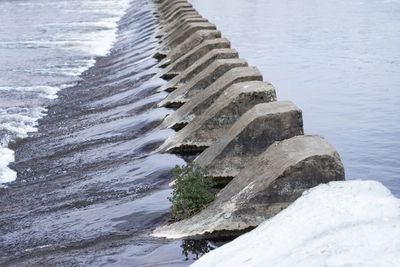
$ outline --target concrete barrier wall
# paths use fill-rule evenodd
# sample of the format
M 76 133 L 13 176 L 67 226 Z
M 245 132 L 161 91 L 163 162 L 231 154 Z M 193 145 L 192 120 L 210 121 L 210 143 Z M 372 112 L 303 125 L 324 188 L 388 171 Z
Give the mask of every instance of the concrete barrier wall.
M 160 0 L 155 12 L 159 20 L 157 35 L 159 39 L 159 48 L 154 55 L 160 62 L 158 67 L 163 68 L 157 76 L 169 81 L 158 91 L 166 91 L 171 93 L 158 105 L 177 109 L 160 123 L 159 128 L 174 128 L 177 132 L 160 146 L 158 151 L 164 153 L 176 153 L 195 158 L 195 163 L 203 167 L 208 167 L 207 174 L 212 177 L 222 189 L 217 195 L 213 203 L 192 218 L 161 227 L 154 232 L 154 236 L 176 238 L 200 235 L 211 235 L 226 234 L 251 228 L 274 215 L 294 201 L 305 190 L 321 183 L 337 180 L 344 180 L 344 169 L 338 154 L 332 146 L 321 136 L 304 136 L 302 112 L 294 103 L 277 101 L 274 87 L 263 79 L 256 67 L 249 66 L 230 45 L 229 39 L 223 38 L 214 25 L 204 18 L 185 0 Z

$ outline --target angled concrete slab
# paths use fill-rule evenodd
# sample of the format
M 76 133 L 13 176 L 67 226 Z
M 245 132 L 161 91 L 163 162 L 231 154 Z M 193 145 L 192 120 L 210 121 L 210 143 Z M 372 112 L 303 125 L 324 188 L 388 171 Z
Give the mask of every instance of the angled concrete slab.
M 160 72 L 157 76 L 161 77 L 165 75 L 172 74 L 176 76 L 188 68 L 198 60 L 208 53 L 210 51 L 214 49 L 226 48 L 230 48 L 230 43 L 227 39 L 223 38 L 214 39 L 208 40 L 197 46 L 173 63 L 168 66 L 165 66 L 165 69 Z M 163 65 L 158 65 L 161 67 Z
M 174 14 L 168 21 L 164 21 L 163 24 L 164 25 L 174 25 L 176 22 L 177 21 L 187 16 L 191 16 L 193 17 L 200 16 L 201 18 L 201 15 L 195 10 L 190 9 L 186 8 L 187 9 L 177 10 L 180 12 L 175 12 Z
M 270 83 L 258 81 L 237 83 L 232 85 L 220 95 L 220 97 L 203 113 L 199 115 L 191 122 L 173 136 L 169 137 L 159 148 L 159 152 L 166 152 L 184 154 L 195 154 L 201 152 L 207 148 L 229 129 L 243 114 L 256 105 L 260 103 L 264 103 L 276 101 L 276 95 L 274 87 Z
M 214 24 L 207 22 L 200 23 L 202 22 L 198 23 L 189 23 L 180 31 L 176 31 L 169 36 L 166 37 L 165 43 L 161 43 L 161 49 L 165 49 L 170 50 L 174 48 L 178 45 L 180 44 L 189 37 L 195 32 L 201 30 L 215 30 L 216 26 Z
M 165 12 L 167 10 L 173 5 L 177 4 L 178 3 L 188 3 L 188 1 L 186 0 L 165 0 L 160 2 L 156 9 L 161 12 Z
M 213 39 L 221 37 L 221 32 L 216 30 L 200 30 L 195 32 L 183 42 L 179 45 L 175 47 L 172 51 L 163 51 L 159 50 L 154 54 L 154 58 L 160 60 L 164 60 L 160 64 L 167 65 L 172 63 L 182 56 L 187 53 L 195 47 L 207 40 Z
M 169 6 L 170 7 L 166 9 L 161 12 L 161 16 L 163 19 L 168 18 L 176 11 L 180 9 L 186 9 L 184 8 L 190 9 L 194 9 L 192 5 L 190 3 L 186 2 L 176 2 Z
M 192 79 L 186 83 L 180 86 L 175 90 L 170 93 L 165 99 L 158 104 L 158 106 L 170 107 L 177 108 L 181 106 L 185 103 L 189 101 L 192 97 L 212 84 L 227 72 L 232 69 L 239 67 L 247 67 L 247 62 L 243 59 L 234 58 L 232 59 L 218 59 L 214 61 L 202 71 Z
M 197 13 L 195 12 L 185 12 L 179 16 L 173 21 L 167 24 L 160 24 L 157 26 L 155 36 L 160 39 L 162 39 L 169 35 L 176 27 L 182 27 L 188 23 L 191 22 L 208 22 L 208 20 L 207 20 Z
M 244 169 L 224 188 L 218 193 L 215 199 L 209 206 L 193 217 L 156 229 L 152 235 L 156 237 L 177 238 L 200 236 L 217 236 L 226 235 L 233 231 L 243 231 L 257 226 L 278 213 L 299 197 L 305 190 L 323 183 L 344 180 L 344 169 L 340 157 L 334 148 L 323 138 L 319 136 L 297 136 L 286 140 L 272 144 L 268 149 L 259 156 L 252 159 Z
M 216 99 L 220 96 L 223 91 L 233 84 L 248 81 L 262 81 L 262 76 L 256 67 L 239 67 L 231 70 L 226 73 L 206 89 L 200 92 L 189 101 L 173 113 L 166 117 L 159 127 L 162 128 L 171 128 L 178 130 L 182 128 L 186 125 L 198 115 L 205 111 L 208 107 L 212 105 Z
M 180 5 L 187 6 L 192 6 L 186 0 L 183 0 L 179 1 L 167 1 L 164 3 L 158 6 L 158 11 L 159 11 L 164 14 L 165 14 L 176 8 L 176 7 Z
M 173 10 L 168 14 L 165 15 L 163 19 L 163 23 L 167 25 L 178 19 L 185 14 L 190 14 L 188 13 L 194 14 L 198 14 L 198 13 L 194 8 L 188 7 L 177 7 L 177 8 Z
M 156 35 L 158 39 L 159 37 L 161 41 L 163 40 L 172 34 L 176 29 L 178 27 L 191 23 L 208 22 L 208 20 L 198 15 L 190 15 L 190 14 L 184 16 L 180 19 L 166 26 L 158 28 L 156 31 Z
M 229 48 L 223 48 L 219 49 L 214 49 L 210 51 L 185 70 L 181 72 L 171 72 L 165 73 L 161 72 L 159 73 L 160 77 L 166 80 L 170 81 L 161 87 L 160 87 L 158 91 L 172 91 L 183 84 L 188 82 L 195 77 L 216 60 L 221 59 L 227 59 L 238 58 L 238 53 L 236 50 Z M 159 77 L 158 75 L 155 77 Z
M 178 36 L 189 28 L 191 24 L 196 23 L 209 23 L 208 21 L 203 18 L 202 17 L 202 21 L 198 22 L 187 22 L 184 20 L 179 19 L 174 21 L 173 22 L 168 24 L 168 27 L 170 27 L 170 30 L 168 32 L 164 27 L 163 30 L 166 34 L 160 39 L 159 43 L 163 43 L 165 44 L 172 40 Z M 186 13 L 184 17 L 187 17 Z M 200 18 L 195 18 L 198 19 Z
M 213 177 L 218 184 L 226 184 L 235 176 L 258 155 L 266 150 L 272 143 L 303 134 L 303 123 L 301 110 L 291 102 L 286 101 L 284 102 L 274 102 L 258 104 L 249 110 L 234 123 L 231 128 L 222 135 L 207 149 L 198 156 L 195 160 L 196 164 L 202 167 L 208 167 L 208 174 Z

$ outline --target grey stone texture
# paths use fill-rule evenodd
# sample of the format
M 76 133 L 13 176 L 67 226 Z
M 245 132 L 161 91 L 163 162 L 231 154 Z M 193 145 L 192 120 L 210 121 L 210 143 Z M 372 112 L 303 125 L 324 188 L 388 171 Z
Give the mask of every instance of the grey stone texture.
M 173 32 L 165 38 L 163 44 L 162 42 L 160 46 L 164 49 L 165 48 L 174 48 L 185 40 L 195 32 L 201 30 L 215 30 L 216 28 L 217 27 L 213 24 L 208 22 L 199 22 L 195 23 L 189 23 L 180 29 L 177 29 L 177 30 Z
M 276 95 L 274 87 L 270 83 L 258 81 L 252 81 L 248 82 L 244 82 L 231 85 L 228 89 L 223 92 L 220 96 L 204 113 L 200 114 L 191 122 L 177 133 L 166 140 L 162 146 L 160 146 L 159 151 L 186 154 L 192 154 L 201 152 L 208 147 L 227 131 L 242 115 L 257 104 L 276 101 Z
M 166 117 L 159 127 L 162 128 L 172 128 L 178 130 L 184 127 L 189 122 L 195 118 L 195 117 L 203 112 L 214 103 L 214 102 L 221 94 L 225 90 L 233 84 L 248 81 L 262 81 L 262 76 L 256 67 L 239 67 L 230 70 L 208 87 L 200 92 L 173 113 Z
M 213 177 L 218 184 L 226 184 L 257 156 L 266 150 L 272 143 L 303 134 L 303 123 L 301 110 L 291 102 L 286 101 L 284 102 L 274 102 L 257 104 L 237 120 L 230 129 L 226 131 L 207 149 L 203 152 L 195 159 L 195 163 L 202 167 L 208 167 L 207 174 Z
M 169 75 L 176 76 L 184 71 L 209 52 L 214 49 L 230 48 L 230 43 L 227 39 L 223 38 L 214 39 L 208 40 L 197 46 L 177 60 L 173 63 L 168 66 L 160 66 L 165 68 L 156 76 L 162 77 L 169 74 Z
M 159 91 L 169 91 L 169 92 L 173 91 L 184 84 L 189 82 L 194 78 L 200 74 L 205 69 L 216 60 L 221 59 L 229 59 L 238 58 L 238 53 L 236 50 L 229 48 L 220 48 L 218 49 L 214 49 L 210 51 L 185 70 L 179 73 L 170 72 L 168 73 L 160 73 L 161 77 L 162 78 L 167 80 L 170 79 L 166 84 L 159 88 Z
M 319 136 L 310 136 L 298 136 L 272 144 L 264 153 L 250 161 L 246 167 L 224 188 L 218 193 L 215 200 L 198 214 L 188 219 L 158 228 L 151 234 L 156 237 L 179 238 L 201 236 L 211 236 L 226 235 L 235 231 L 246 230 L 256 226 L 275 215 L 294 201 L 306 190 L 322 183 L 344 180 L 344 169 L 339 156 L 335 149 L 323 138 Z
M 184 55 L 204 41 L 221 37 L 221 33 L 217 30 L 200 30 L 195 32 L 189 37 L 184 41 L 173 49 L 169 51 L 164 50 L 160 50 L 155 53 L 154 57 L 160 60 L 162 65 L 167 65 L 172 63 L 182 56 Z
M 164 100 L 159 103 L 159 106 L 172 107 L 179 107 L 190 100 L 194 96 L 201 91 L 205 89 L 230 70 L 239 67 L 247 67 L 247 62 L 243 59 L 232 58 L 234 59 L 218 59 L 214 61 L 202 71 L 186 83 L 181 85 L 175 90 L 168 95 Z

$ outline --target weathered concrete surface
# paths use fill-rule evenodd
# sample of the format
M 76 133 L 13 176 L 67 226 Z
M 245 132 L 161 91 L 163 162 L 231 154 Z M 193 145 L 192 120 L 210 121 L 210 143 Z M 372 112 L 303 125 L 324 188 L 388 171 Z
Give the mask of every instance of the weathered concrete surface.
M 172 51 L 164 51 L 158 50 L 154 55 L 155 58 L 161 61 L 161 64 L 166 66 L 166 65 L 170 64 L 203 42 L 210 39 L 221 38 L 221 32 L 216 30 L 201 30 L 196 32 L 195 32 L 183 42 L 179 45 L 175 47 Z
M 195 31 L 200 30 L 215 30 L 216 26 L 213 24 L 209 22 L 192 22 L 194 23 L 181 24 L 177 24 L 174 30 L 163 37 L 159 42 L 161 47 L 172 47 L 172 48 L 179 44 L 189 36 Z
M 189 23 L 204 22 L 208 22 L 208 20 L 199 15 L 188 14 L 184 14 L 184 16 L 183 16 L 176 21 L 167 25 L 162 27 L 158 27 L 156 33 L 156 38 L 158 38 L 162 40 L 168 36 L 175 30 L 178 25 L 185 25 Z
M 275 102 L 258 104 L 248 111 L 235 122 L 231 128 L 222 135 L 207 149 L 195 159 L 195 163 L 202 167 L 208 167 L 207 173 L 213 177 L 218 184 L 226 184 L 257 156 L 268 148 L 274 141 L 279 141 L 303 134 L 303 123 L 301 110 L 291 102 L 287 101 L 283 102 Z
M 171 4 L 166 8 L 162 10 L 159 10 L 160 16 L 160 17 L 165 19 L 170 17 L 172 13 L 182 8 L 186 8 L 193 9 L 193 7 L 190 3 L 182 1 L 183 2 L 176 2 Z
M 190 5 L 178 4 L 173 9 L 166 13 L 161 17 L 162 21 L 161 22 L 165 24 L 168 24 L 175 20 L 180 16 L 185 13 L 197 13 L 198 15 L 198 12 L 192 7 Z
M 152 235 L 158 237 L 179 238 L 202 235 L 217 234 L 223 231 L 230 231 L 245 230 L 258 225 L 267 219 L 273 216 L 286 207 L 300 196 L 304 190 L 314 187 L 321 183 L 326 183 L 332 181 L 344 180 L 344 169 L 338 154 L 332 146 L 323 138 L 319 136 L 298 136 L 272 144 L 264 153 L 248 162 L 248 166 L 243 170 L 224 188 L 217 195 L 215 201 L 198 214 L 188 219 L 156 229 Z
M 202 21 L 207 19 L 202 17 L 199 13 L 193 10 L 192 11 L 188 11 L 184 12 L 177 16 L 169 23 L 161 23 L 157 26 L 156 31 L 156 35 L 165 35 L 175 28 L 173 27 L 181 26 L 177 24 L 180 22 L 178 21 L 191 20 L 198 20 Z M 160 18 L 160 22 L 164 21 L 162 20 L 164 19 Z
M 203 22 L 209 22 L 195 11 L 187 11 L 177 16 L 174 20 L 169 23 L 161 24 L 156 28 L 156 32 L 155 37 L 159 39 L 159 43 L 165 42 L 166 37 L 167 39 L 171 34 L 171 32 L 175 31 L 177 27 L 181 28 L 184 27 L 188 24 L 186 23 Z
M 276 101 L 276 95 L 274 87 L 270 83 L 258 81 L 252 81 L 234 84 L 224 91 L 216 101 L 203 113 L 199 115 L 191 122 L 173 136 L 168 138 L 158 150 L 162 152 L 189 154 L 199 153 L 208 147 L 222 135 L 247 111 L 257 104 Z
M 207 22 L 203 22 L 205 23 L 190 23 L 183 27 L 181 31 L 175 32 L 177 34 L 171 34 L 171 37 L 167 37 L 165 42 L 160 44 L 161 49 L 169 51 L 174 48 L 178 45 L 180 44 L 189 37 L 195 32 L 201 30 L 215 30 L 216 26 L 214 24 Z
M 190 5 L 187 0 L 177 0 L 173 1 L 162 1 L 164 2 L 160 4 L 157 9 L 158 10 L 160 14 L 164 14 L 172 9 L 177 5 L 179 4 L 183 4 Z
M 172 128 L 178 130 L 182 128 L 198 115 L 205 111 L 208 107 L 212 105 L 216 99 L 220 96 L 223 91 L 233 84 L 246 81 L 262 81 L 262 76 L 256 67 L 239 67 L 231 70 L 226 73 L 206 89 L 200 92 L 189 101 L 173 113 L 166 117 L 160 125 L 160 128 Z
M 247 62 L 243 59 L 239 59 L 236 58 L 232 59 L 218 59 L 213 62 L 201 72 L 187 83 L 182 85 L 168 95 L 164 100 L 160 102 L 158 106 L 171 107 L 179 107 L 190 100 L 192 97 L 212 84 L 227 72 L 232 69 L 239 67 L 247 67 Z
M 162 77 L 169 74 L 175 76 L 188 68 L 197 61 L 209 52 L 214 49 L 230 48 L 230 43 L 227 39 L 223 38 L 214 39 L 208 40 L 199 45 L 170 65 L 160 72 L 156 77 Z M 163 67 L 162 64 L 158 66 Z
M 206 68 L 216 60 L 221 59 L 227 59 L 238 58 L 238 53 L 236 50 L 229 48 L 221 48 L 219 49 L 215 49 L 210 51 L 205 55 L 189 67 L 180 73 L 176 73 L 172 72 L 161 74 L 161 78 L 166 79 L 166 80 L 171 79 L 170 81 L 161 87 L 160 87 L 158 91 L 173 91 L 180 86 L 188 82 L 195 77 Z
M 201 16 L 197 11 L 193 9 L 188 8 L 186 9 L 181 9 L 181 11 L 175 11 L 174 15 L 169 18 L 168 21 L 164 21 L 164 23 L 162 24 L 169 26 L 176 25 L 176 22 L 181 19 L 188 16 L 195 17 L 201 17 Z
M 171 7 L 172 6 L 178 3 L 188 3 L 188 1 L 186 0 L 159 0 L 159 2 L 162 2 L 157 6 L 157 10 L 164 12 L 168 11 Z

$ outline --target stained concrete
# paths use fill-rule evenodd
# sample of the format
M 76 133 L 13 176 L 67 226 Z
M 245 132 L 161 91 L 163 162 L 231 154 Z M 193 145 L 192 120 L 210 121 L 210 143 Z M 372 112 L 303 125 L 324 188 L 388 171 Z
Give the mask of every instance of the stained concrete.
M 204 22 L 208 22 L 208 20 L 198 15 L 185 14 L 184 16 L 180 18 L 174 23 L 168 24 L 168 26 L 162 27 L 157 28 L 156 38 L 159 38 L 161 42 L 168 36 L 176 29 L 176 25 L 185 25 L 189 23 Z
M 246 81 L 262 81 L 262 76 L 256 67 L 239 67 L 231 70 L 226 73 L 211 85 L 207 88 L 199 93 L 173 113 L 166 117 L 159 127 L 162 128 L 167 128 L 169 127 L 178 130 L 184 127 L 188 123 L 214 103 L 214 102 L 221 94 L 225 90 L 233 84 Z
M 163 0 L 159 1 L 161 2 L 157 7 L 157 9 L 164 12 L 168 10 L 171 6 L 177 3 L 180 3 L 185 2 L 183 3 L 188 3 L 188 1 L 186 0 Z
M 159 106 L 172 107 L 179 107 L 190 100 L 194 96 L 201 91 L 205 89 L 230 70 L 239 67 L 247 67 L 247 62 L 243 59 L 239 59 L 236 58 L 232 59 L 219 59 L 214 61 L 200 73 L 188 82 L 179 87 L 168 95 L 164 100 L 159 103 Z
M 169 137 L 159 149 L 159 151 L 164 152 L 187 154 L 199 153 L 209 146 L 221 136 L 247 111 L 257 104 L 262 103 L 276 101 L 276 95 L 274 87 L 270 83 L 258 81 L 252 81 L 234 84 L 221 94 L 219 98 L 203 113 L 199 115 L 191 122 L 173 136 Z
M 167 25 L 174 22 L 182 16 L 186 14 L 198 14 L 198 12 L 194 9 L 190 7 L 180 7 L 182 8 L 177 8 L 177 9 L 171 12 L 171 14 L 163 18 L 163 22 Z
M 173 91 L 180 86 L 188 82 L 198 75 L 211 64 L 216 60 L 221 59 L 229 59 L 238 58 L 238 53 L 236 50 L 229 48 L 222 48 L 220 49 L 215 49 L 210 51 L 205 55 L 189 67 L 180 73 L 171 72 L 167 73 L 162 73 L 160 74 L 162 78 L 167 80 L 171 79 L 170 81 L 161 87 L 160 87 L 158 91 Z
M 183 42 L 170 51 L 165 51 L 158 50 L 154 55 L 155 58 L 161 61 L 163 65 L 167 65 L 172 63 L 182 56 L 187 53 L 195 47 L 207 40 L 213 39 L 221 37 L 221 32 L 216 30 L 200 30 L 195 32 Z
M 174 33 L 177 33 L 175 34 L 171 34 L 171 37 L 166 37 L 166 42 L 161 44 L 162 49 L 172 49 L 176 47 L 176 46 L 180 44 L 195 32 L 201 30 L 215 30 L 216 28 L 217 27 L 213 24 L 208 22 L 205 22 L 201 23 L 190 23 L 180 31 Z
M 161 15 L 164 14 L 165 14 L 176 7 L 179 4 L 183 4 L 192 6 L 186 1 L 188 0 L 177 0 L 175 1 L 163 1 L 163 3 L 159 5 L 157 9 Z
M 249 161 L 247 166 L 224 188 L 218 193 L 215 200 L 206 208 L 196 215 L 188 219 L 158 228 L 153 232 L 153 236 L 159 237 L 178 238 L 209 235 L 228 234 L 232 231 L 245 230 L 256 226 L 279 212 L 299 197 L 304 191 L 321 183 L 326 183 L 332 181 L 344 180 L 344 169 L 339 156 L 335 149 L 323 138 L 319 136 L 298 136 L 279 142 L 275 142 L 264 152 L 259 156 Z
M 156 37 L 159 38 L 169 34 L 172 30 L 178 27 L 185 26 L 181 24 L 179 24 L 179 21 L 192 20 L 199 20 L 199 22 L 201 22 L 208 21 L 195 11 L 186 11 L 175 17 L 174 20 L 169 23 L 163 23 L 158 25 L 156 29 Z
M 274 142 L 290 138 L 294 136 L 303 134 L 303 123 L 301 110 L 289 101 L 258 104 L 249 110 L 235 122 L 231 128 L 223 133 L 213 144 L 195 159 L 195 163 L 202 167 L 208 167 L 207 174 L 213 177 L 218 184 L 225 184 L 235 176 L 258 155 L 263 152 Z
M 187 31 L 192 28 L 196 26 L 204 26 L 205 29 L 216 29 L 215 25 L 207 21 L 190 23 L 186 23 L 180 24 L 178 20 L 171 23 L 169 25 L 173 26 L 173 29 L 164 36 L 160 41 L 161 45 L 168 45 L 174 40 L 180 36 L 182 35 L 186 36 L 188 35 Z M 179 39 L 178 41 L 175 43 L 179 43 Z
M 213 49 L 230 48 L 230 43 L 227 39 L 223 38 L 218 38 L 209 40 L 208 40 L 197 46 L 176 61 L 172 64 L 171 64 L 160 72 L 157 76 L 162 77 L 165 75 L 171 75 L 176 76 L 188 68 L 197 61 Z M 163 67 L 162 64 L 158 66 Z

